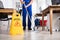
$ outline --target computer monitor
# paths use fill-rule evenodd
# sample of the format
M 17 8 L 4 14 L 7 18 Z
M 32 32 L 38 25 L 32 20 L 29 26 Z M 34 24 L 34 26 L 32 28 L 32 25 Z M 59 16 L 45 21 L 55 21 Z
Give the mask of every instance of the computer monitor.
M 52 5 L 59 5 L 60 4 L 60 0 L 50 0 L 52 1 Z
M 4 8 L 3 2 L 1 0 L 0 2 L 0 9 L 3 8 Z

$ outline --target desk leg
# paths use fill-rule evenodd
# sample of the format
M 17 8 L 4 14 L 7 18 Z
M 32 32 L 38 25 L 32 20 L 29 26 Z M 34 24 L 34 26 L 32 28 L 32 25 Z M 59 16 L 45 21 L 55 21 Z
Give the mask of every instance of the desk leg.
M 42 14 L 42 31 L 46 30 L 45 29 L 44 24 L 44 14 Z
M 53 11 L 54 10 L 50 9 L 50 34 L 52 34 L 52 21 L 53 15 Z

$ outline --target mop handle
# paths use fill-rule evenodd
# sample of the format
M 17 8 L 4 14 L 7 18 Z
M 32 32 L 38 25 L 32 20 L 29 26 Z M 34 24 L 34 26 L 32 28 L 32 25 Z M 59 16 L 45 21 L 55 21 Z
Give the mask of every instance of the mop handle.
M 27 8 L 25 7 L 26 10 L 30 20 L 31 22 L 30 16 L 29 16 Z M 26 6 L 25 3 L 24 6 Z
M 28 15 L 29 15 L 28 12 L 27 7 L 25 7 L 26 5 L 24 3 L 24 6 Z
M 26 11 L 28 11 L 26 7 L 25 6 L 27 5 L 24 3 L 24 7 L 25 7 Z

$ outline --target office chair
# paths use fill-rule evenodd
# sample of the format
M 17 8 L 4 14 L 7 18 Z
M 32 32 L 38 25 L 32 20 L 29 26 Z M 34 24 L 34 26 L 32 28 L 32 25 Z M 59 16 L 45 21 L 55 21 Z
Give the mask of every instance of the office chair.
M 0 11 L 0 21 L 8 21 L 8 26 L 7 30 L 8 32 L 9 24 L 9 20 L 13 19 L 12 18 L 8 18 L 8 14 L 6 13 L 1 13 Z M 0 1 L 0 9 L 4 9 L 4 7 L 2 1 Z

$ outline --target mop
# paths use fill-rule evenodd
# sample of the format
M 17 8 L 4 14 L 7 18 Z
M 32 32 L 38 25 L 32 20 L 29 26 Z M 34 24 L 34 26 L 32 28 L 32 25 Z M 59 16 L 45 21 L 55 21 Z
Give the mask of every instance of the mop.
M 26 7 L 25 7 L 27 14 L 30 20 L 30 23 L 31 21 L 29 14 L 29 13 Z M 23 5 L 26 6 L 26 4 Z M 31 23 L 31 24 L 32 24 L 33 23 Z

